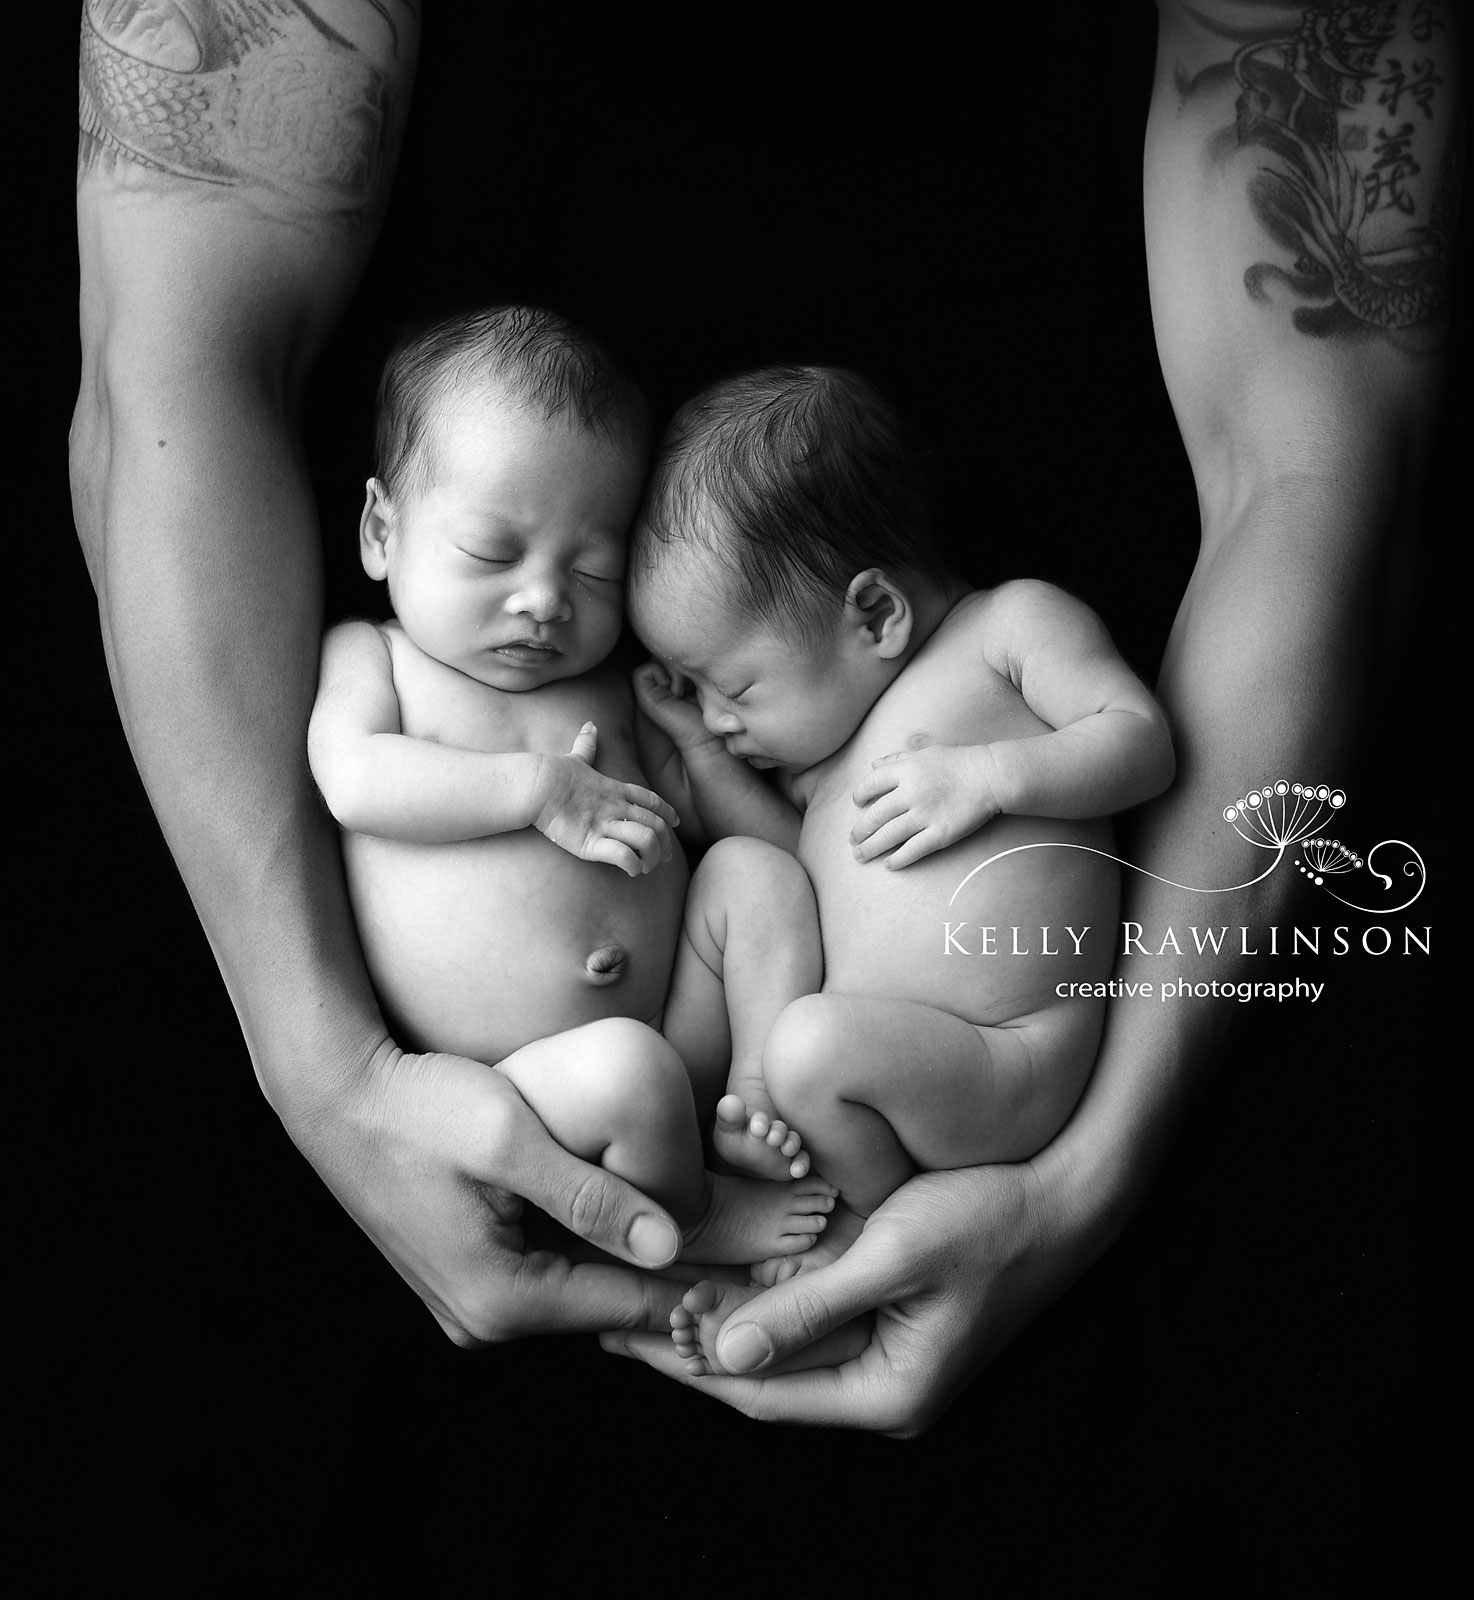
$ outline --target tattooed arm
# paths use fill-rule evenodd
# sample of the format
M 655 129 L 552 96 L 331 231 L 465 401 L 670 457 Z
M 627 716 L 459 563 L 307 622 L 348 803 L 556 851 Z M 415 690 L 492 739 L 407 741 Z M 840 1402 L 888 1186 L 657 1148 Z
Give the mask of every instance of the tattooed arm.
M 335 835 L 307 777 L 306 730 L 317 680 L 320 592 L 318 532 L 297 422 L 307 373 L 368 258 L 407 103 L 419 26 L 416 0 L 88 0 L 82 23 L 78 204 L 83 368 L 70 445 L 74 512 L 98 598 L 110 674 L 133 755 L 233 998 L 263 1089 L 302 1151 L 454 1338 L 466 1343 L 541 1328 L 611 1325 L 645 1314 L 653 1289 L 628 1269 L 523 1256 L 521 1194 L 623 1257 L 661 1264 L 676 1253 L 674 1225 L 639 1195 L 559 1151 L 500 1074 L 455 1056 L 405 1057 L 390 1042 L 374 1002 L 348 912 Z
M 1144 178 L 1153 315 L 1165 378 L 1197 481 L 1202 517 L 1200 554 L 1170 638 L 1157 690 L 1176 737 L 1178 781 L 1141 813 L 1124 855 L 1161 876 L 1230 885 L 1243 865 L 1243 844 L 1222 811 L 1264 773 L 1314 779 L 1344 771 L 1368 679 L 1385 580 L 1418 483 L 1439 377 L 1455 190 L 1458 90 L 1450 17 L 1433 0 L 1300 6 L 1164 0 Z M 717 1355 L 727 1369 L 759 1376 L 687 1379 L 667 1345 L 622 1333 L 605 1341 L 758 1416 L 915 1432 L 1110 1244 L 1142 1201 L 1190 1100 L 1223 1046 L 1223 1014 L 1213 1000 L 1165 1005 L 1112 1006 L 1099 1058 L 1080 1106 L 1054 1143 L 1029 1163 L 917 1176 L 876 1211 L 847 1255 L 758 1296 L 722 1327 Z M 870 1346 L 840 1368 L 762 1377 L 787 1355 L 856 1315 L 874 1311 Z M 1129 873 L 1121 913 L 1149 930 L 1195 920 L 1193 896 Z M 1209 955 L 1124 957 L 1115 976 L 1130 981 L 1235 980 L 1247 972 Z M 1275 921 L 1297 878 L 1287 870 L 1215 901 L 1214 921 L 1260 927 Z

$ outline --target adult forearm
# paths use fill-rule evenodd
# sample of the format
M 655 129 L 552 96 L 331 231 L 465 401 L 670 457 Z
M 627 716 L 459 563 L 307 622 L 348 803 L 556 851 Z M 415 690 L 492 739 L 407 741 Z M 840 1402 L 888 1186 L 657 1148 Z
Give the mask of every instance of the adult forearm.
M 1212 994 L 1197 999 L 1183 986 L 1251 978 L 1268 951 L 1267 928 L 1284 919 L 1303 885 L 1291 862 L 1246 842 L 1222 813 L 1265 781 L 1341 781 L 1362 704 L 1383 552 L 1393 528 L 1394 496 L 1340 493 L 1327 483 L 1274 483 L 1248 497 L 1234 526 L 1207 530 L 1201 559 L 1176 620 L 1157 689 L 1177 737 L 1178 777 L 1171 791 L 1143 810 L 1121 853 L 1143 872 L 1125 870 L 1116 977 L 1122 993 L 1111 1001 L 1098 1065 L 1073 1120 L 1049 1157 L 1069 1172 L 1089 1216 L 1084 1228 L 1091 1254 L 1105 1247 L 1141 1201 L 1192 1098 L 1222 1060 L 1234 1019 Z M 1229 929 L 1218 949 L 1207 939 L 1200 951 L 1192 928 Z M 1280 578 L 1273 586 L 1261 582 L 1267 566 Z
M 79 529 L 97 590 L 104 642 L 123 725 L 156 814 L 222 968 L 264 1085 L 277 1104 L 316 1091 L 300 1074 L 331 1069 L 346 1050 L 362 1050 L 379 1025 L 346 909 L 334 833 L 316 798 L 305 765 L 305 729 L 315 687 L 320 600 L 316 519 L 281 394 L 265 376 L 235 374 L 227 387 L 207 373 L 184 385 L 151 384 L 137 372 L 109 383 L 104 359 L 78 406 L 72 437 L 74 494 Z

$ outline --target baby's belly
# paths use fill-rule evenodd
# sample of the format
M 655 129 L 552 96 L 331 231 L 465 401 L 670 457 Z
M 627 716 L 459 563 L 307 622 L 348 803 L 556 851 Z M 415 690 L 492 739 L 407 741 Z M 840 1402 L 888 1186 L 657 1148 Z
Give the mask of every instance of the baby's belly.
M 398 1042 L 412 1048 L 446 1050 L 493 1063 L 535 1039 L 612 1015 L 659 1022 L 679 934 L 688 872 L 680 855 L 637 880 L 606 864 L 583 862 L 530 829 L 511 834 L 447 845 L 422 846 L 349 834 L 342 840 L 350 892 L 369 971 Z
M 1001 817 L 966 840 L 894 872 L 881 861 L 856 862 L 848 837 L 856 813 L 847 788 L 832 800 L 813 803 L 805 816 L 799 854 L 814 884 L 820 911 L 827 991 L 882 995 L 927 1004 L 973 1022 L 998 1026 L 1057 1004 L 1055 989 L 1061 982 L 1096 981 L 1110 976 L 1118 908 L 1118 869 L 1101 854 L 1112 849 L 1109 824 Z

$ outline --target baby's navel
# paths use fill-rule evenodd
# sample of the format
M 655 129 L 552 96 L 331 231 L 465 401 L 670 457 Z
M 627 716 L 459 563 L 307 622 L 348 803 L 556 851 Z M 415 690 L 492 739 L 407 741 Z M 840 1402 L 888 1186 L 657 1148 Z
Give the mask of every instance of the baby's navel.
M 585 965 L 585 974 L 594 984 L 605 985 L 618 981 L 626 971 L 627 952 L 622 946 L 612 945 L 597 949 L 588 958 Z
M 932 741 L 931 735 L 924 731 L 919 731 L 910 735 L 905 742 L 905 747 L 910 750 L 917 750 L 927 747 Z

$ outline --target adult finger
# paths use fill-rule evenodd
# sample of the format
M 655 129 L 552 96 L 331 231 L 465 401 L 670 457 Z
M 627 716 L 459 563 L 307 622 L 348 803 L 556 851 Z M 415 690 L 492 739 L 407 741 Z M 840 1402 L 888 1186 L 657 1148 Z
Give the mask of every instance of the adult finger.
M 606 1351 L 642 1361 L 664 1375 L 740 1411 L 756 1420 L 903 1432 L 910 1426 L 909 1383 L 899 1378 L 885 1349 L 875 1340 L 859 1356 L 838 1367 L 817 1368 L 774 1376 L 737 1377 L 710 1375 L 692 1377 L 670 1339 L 655 1333 L 619 1330 L 601 1333 L 601 1345 Z
M 531 1253 L 525 1259 L 515 1283 L 515 1300 L 501 1308 L 501 1320 L 511 1336 L 535 1332 L 602 1332 L 612 1329 L 653 1329 L 668 1325 L 669 1317 L 686 1289 L 683 1283 L 649 1275 L 609 1263 L 587 1262 L 572 1263 L 553 1253 Z
M 487 1173 L 484 1180 L 509 1189 L 531 1202 L 582 1239 L 608 1253 L 639 1266 L 659 1270 L 674 1261 L 681 1247 L 681 1235 L 669 1213 L 623 1180 L 570 1154 L 554 1141 L 534 1114 L 523 1105 L 526 1116 L 505 1127 L 501 1150 L 494 1153 L 491 1164 L 498 1170 Z
M 843 1255 L 825 1267 L 798 1274 L 761 1293 L 732 1313 L 720 1332 L 715 1352 L 718 1362 L 732 1375 L 760 1373 L 882 1304 L 901 1297 L 910 1287 L 910 1271 L 903 1271 L 904 1282 L 897 1282 L 894 1261 L 888 1251 L 867 1247 L 864 1233 Z

